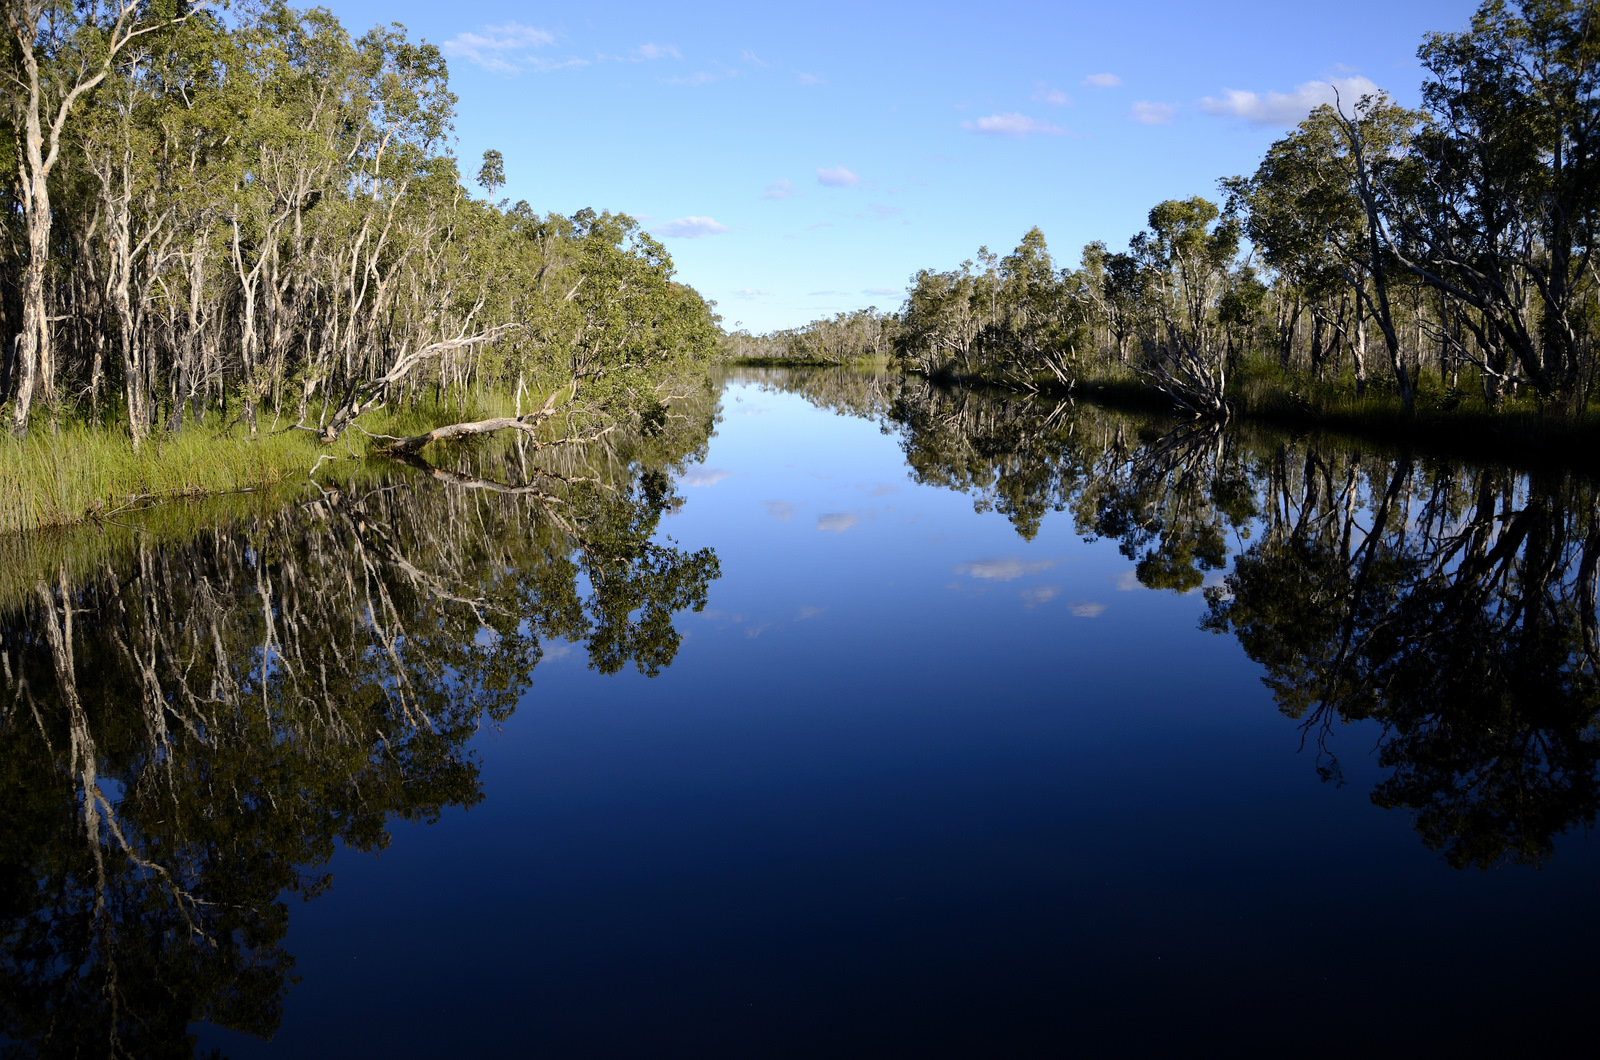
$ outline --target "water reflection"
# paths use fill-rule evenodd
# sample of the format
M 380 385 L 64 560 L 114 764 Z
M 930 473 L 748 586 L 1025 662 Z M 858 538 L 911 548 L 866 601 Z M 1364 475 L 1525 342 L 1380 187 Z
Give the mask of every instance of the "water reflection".
M 792 381 L 775 372 L 760 378 L 828 407 L 872 416 L 898 435 L 914 480 L 971 494 L 976 510 L 1001 512 L 1024 539 L 1034 538 L 1048 512 L 1067 513 L 1084 537 L 1114 539 L 1146 588 L 1183 592 L 1204 588 L 1203 628 L 1236 635 L 1286 716 L 1297 721 L 1325 780 L 1344 780 L 1328 738 L 1336 724 L 1373 719 L 1382 727 L 1376 759 L 1386 774 L 1370 796 L 1378 806 L 1408 810 L 1423 841 L 1456 867 L 1537 863 L 1550 856 L 1557 835 L 1593 824 L 1600 801 L 1600 633 L 1595 596 L 1600 557 L 1600 497 L 1593 483 L 1573 473 L 1527 474 L 1369 448 L 1325 436 L 1292 437 L 1252 427 L 1178 422 L 1014 395 L 939 389 L 917 379 L 813 372 Z
M 164 544 L 134 534 L 123 553 L 97 567 L 69 549 L 17 546 L 0 623 L 4 716 L 0 723 L 0 1030 L 15 1055 L 188 1056 L 196 1019 L 266 1036 L 277 1027 L 294 959 L 284 948 L 291 894 L 309 900 L 330 886 L 327 864 L 338 844 L 369 852 L 386 846 L 390 819 L 425 820 L 481 800 L 478 765 L 466 742 L 484 725 L 505 720 L 529 685 L 544 642 L 582 641 L 592 667 L 611 674 L 630 664 L 652 676 L 671 663 L 680 644 L 674 613 L 702 607 L 719 565 L 711 550 L 688 552 L 653 538 L 661 515 L 677 503 L 668 477 L 710 432 L 709 405 L 676 442 L 661 437 L 530 466 L 525 444 L 443 467 L 362 471 L 289 504 Z

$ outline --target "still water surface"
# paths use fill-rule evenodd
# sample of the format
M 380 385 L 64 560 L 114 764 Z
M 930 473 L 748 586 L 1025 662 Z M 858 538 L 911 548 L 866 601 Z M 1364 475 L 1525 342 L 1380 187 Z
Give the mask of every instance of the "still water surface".
M 214 530 L 206 540 L 113 556 L 109 570 L 62 572 L 6 619 L 6 1008 L 11 1035 L 52 1053 L 118 1025 L 143 1056 L 189 1032 L 229 1056 L 1119 1054 L 1155 1051 L 1411 1054 L 1439 1050 L 1579 1055 L 1595 994 L 1600 848 L 1587 837 L 1600 785 L 1594 582 L 1600 547 L 1594 484 L 1239 429 L 1214 432 L 1085 407 L 937 391 L 893 377 L 747 371 L 724 380 L 715 432 L 620 453 L 625 482 L 566 505 L 481 488 L 483 481 L 397 475 Z

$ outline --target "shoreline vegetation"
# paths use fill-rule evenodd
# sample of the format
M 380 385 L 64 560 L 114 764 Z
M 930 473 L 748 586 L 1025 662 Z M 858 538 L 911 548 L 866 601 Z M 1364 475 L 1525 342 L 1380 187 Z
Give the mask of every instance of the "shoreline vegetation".
M 336 445 L 322 446 L 313 433 L 265 423 L 254 438 L 241 424 L 225 425 L 216 417 L 190 424 L 183 432 L 157 435 L 135 451 L 124 429 L 73 422 L 23 438 L 0 436 L 0 479 L 10 484 L 0 495 L 0 536 L 28 531 L 113 522 L 166 501 L 269 492 L 280 486 L 300 487 L 331 459 L 341 464 L 388 455 L 387 439 L 411 437 L 429 430 L 437 423 L 517 415 L 510 395 L 473 395 L 460 404 L 425 403 L 375 411 Z
M 1394 394 L 1372 389 L 1358 402 L 1352 387 L 1287 376 L 1271 361 L 1246 361 L 1230 382 L 1231 418 L 1291 433 L 1320 432 L 1360 441 L 1399 446 L 1482 462 L 1507 463 L 1521 467 L 1568 467 L 1600 477 L 1600 414 L 1590 410 L 1579 416 L 1557 414 L 1526 396 L 1505 403 L 1499 410 L 1427 385 L 1418 390 L 1415 409 L 1408 414 Z M 1183 416 L 1163 394 L 1130 373 L 1077 379 L 1070 388 L 1041 381 L 1035 389 L 1021 389 L 1042 399 L 1071 399 L 1117 409 Z M 842 365 L 824 361 L 797 362 L 780 358 L 739 358 L 722 363 L 755 368 L 858 368 L 899 369 L 893 362 L 863 360 Z M 987 388 L 1016 392 L 1020 389 L 985 377 L 944 377 L 929 380 L 940 385 Z
M 485 151 L 470 195 L 451 147 L 456 100 L 441 50 L 391 24 L 354 36 L 329 12 L 269 0 L 224 12 L 212 4 L 20 5 L 0 28 L 0 70 L 15 88 L 0 100 L 0 413 L 10 437 L 0 443 L 0 533 L 105 517 L 147 499 L 262 488 L 337 457 L 387 448 L 403 456 L 437 440 L 510 432 L 536 448 L 582 443 L 612 430 L 658 431 L 710 360 L 721 332 L 712 304 L 678 280 L 668 251 L 630 216 L 582 208 L 568 217 L 495 197 L 506 181 L 501 153 Z
M 1120 252 L 1099 241 L 1084 246 L 1077 267 L 1058 267 L 1037 227 L 1005 257 L 984 248 L 951 271 L 917 271 L 899 310 L 863 309 L 761 336 L 739 331 L 723 339 L 723 358 L 751 365 L 840 363 L 885 356 L 901 370 L 937 382 L 1149 406 L 1198 419 L 1248 418 L 1292 428 L 1312 426 L 1373 438 L 1470 449 L 1489 457 L 1593 465 L 1600 420 L 1590 406 L 1600 362 L 1600 4 L 1483 3 L 1465 32 L 1428 34 L 1417 51 L 1426 74 L 1420 110 L 1401 108 L 1383 92 L 1325 103 L 1270 147 L 1253 174 L 1220 179 L 1218 202 L 1197 196 L 1158 203 Z

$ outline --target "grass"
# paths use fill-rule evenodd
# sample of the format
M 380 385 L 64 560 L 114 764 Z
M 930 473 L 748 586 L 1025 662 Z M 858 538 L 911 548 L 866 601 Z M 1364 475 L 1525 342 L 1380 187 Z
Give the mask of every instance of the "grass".
M 26 439 L 0 438 L 0 534 L 115 519 L 129 510 L 162 500 L 268 490 L 277 485 L 304 479 L 324 453 L 340 459 L 366 457 L 376 445 L 370 435 L 414 435 L 443 423 L 510 414 L 515 410 L 509 397 L 493 395 L 440 405 L 434 402 L 370 412 L 336 445 L 321 448 L 310 431 L 266 429 L 251 438 L 241 426 L 228 427 L 216 416 L 172 434 L 157 431 L 136 454 L 125 429 L 65 421 L 53 431 L 41 424 Z

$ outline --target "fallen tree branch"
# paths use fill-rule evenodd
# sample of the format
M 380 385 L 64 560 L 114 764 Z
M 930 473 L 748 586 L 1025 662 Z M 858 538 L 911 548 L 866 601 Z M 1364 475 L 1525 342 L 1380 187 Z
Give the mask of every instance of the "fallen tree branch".
M 377 379 L 352 384 L 337 409 L 332 420 L 317 433 L 321 444 L 330 444 L 338 439 L 356 417 L 382 403 L 389 387 L 403 379 L 418 364 L 448 352 L 494 341 L 507 332 L 521 328 L 522 324 L 513 322 L 496 326 L 473 336 L 460 336 L 434 343 L 400 357 L 385 375 Z

